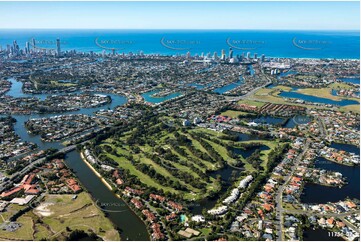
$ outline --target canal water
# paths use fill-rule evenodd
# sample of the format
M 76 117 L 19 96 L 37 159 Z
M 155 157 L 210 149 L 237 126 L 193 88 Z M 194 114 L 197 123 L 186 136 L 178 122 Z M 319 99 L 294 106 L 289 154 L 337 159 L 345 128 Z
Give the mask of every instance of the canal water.
M 192 203 L 189 207 L 190 211 L 194 214 L 202 214 L 202 210 L 204 209 L 209 210 L 215 207 L 215 206 L 219 199 L 227 190 L 233 183 L 234 182 L 232 178 L 238 178 L 243 169 L 236 169 L 228 165 L 225 165 L 225 167 L 219 170 L 208 173 L 211 177 L 215 178 L 220 177 L 222 182 L 222 187 L 219 193 L 215 196 L 211 198 L 206 198 L 198 202 L 194 203 Z
M 298 72 L 293 70 L 288 70 L 288 71 L 280 73 L 281 74 L 277 75 L 277 79 L 281 78 L 279 77 L 284 77 L 290 75 L 294 75 L 298 74 Z
M 325 98 L 318 97 L 310 95 L 308 95 L 296 92 L 286 92 L 284 91 L 282 92 L 278 95 L 282 97 L 300 99 L 308 102 L 317 103 L 329 104 L 333 105 L 344 106 L 350 105 L 359 104 L 359 102 L 355 100 L 342 99 L 339 101 L 337 101 Z
M 65 161 L 69 168 L 75 172 L 82 185 L 87 189 L 97 203 L 98 207 L 102 209 L 117 228 L 119 228 L 121 232 L 121 238 L 124 240 L 149 240 L 149 235 L 145 225 L 135 213 L 119 198 L 111 191 L 108 188 L 94 173 L 81 159 L 80 155 L 77 151 L 73 151 L 67 154 Z M 32 135 L 27 132 L 24 124 L 28 119 L 33 118 L 49 117 L 61 114 L 82 114 L 93 115 L 94 112 L 103 109 L 112 109 L 119 105 L 125 104 L 128 100 L 123 96 L 104 93 L 96 93 L 101 94 L 108 95 L 112 98 L 112 102 L 103 106 L 94 108 L 83 108 L 76 111 L 61 113 L 45 114 L 23 115 L 12 115 L 17 121 L 15 124 L 15 132 L 20 136 L 22 140 L 35 143 L 42 149 L 55 148 L 60 149 L 64 147 L 60 142 L 44 142 L 41 140 L 39 135 Z M 37 97 L 43 100 L 46 98 L 47 94 L 26 94 L 22 93 L 22 83 L 17 81 L 14 79 L 10 79 L 13 85 L 7 94 L 16 97 Z
M 252 155 L 256 150 L 264 151 L 265 150 L 269 150 L 269 147 L 265 145 L 256 145 L 258 146 L 253 146 L 246 149 L 238 148 L 233 148 L 233 152 L 236 154 L 240 155 L 245 159 L 246 159 Z
M 355 198 L 359 199 L 360 195 L 360 166 L 347 166 L 335 163 L 328 160 L 322 157 L 318 157 L 314 163 L 316 168 L 323 169 L 331 171 L 339 172 L 345 177 L 348 184 L 340 188 L 336 187 L 332 187 L 306 183 L 304 189 L 303 193 L 301 196 L 301 201 L 304 203 L 318 203 L 337 202 L 341 200 L 345 200 L 347 197 L 352 199 Z M 354 153 L 359 155 L 360 151 L 358 147 L 353 145 L 350 145 L 333 143 L 331 146 L 337 149 L 343 150 Z
M 264 115 L 252 120 L 254 122 L 260 124 L 266 124 L 275 125 L 284 123 L 286 121 L 285 118 L 274 117 L 269 115 Z
M 297 115 L 292 118 L 289 118 L 287 122 L 283 125 L 283 127 L 288 128 L 293 128 L 297 126 L 298 125 L 302 124 L 306 124 L 312 121 L 312 118 L 308 116 L 304 115 Z
M 146 102 L 153 103 L 160 103 L 174 98 L 178 97 L 183 94 L 179 92 L 172 93 L 161 97 L 154 97 L 153 95 L 161 91 L 159 90 L 151 90 L 153 91 L 146 92 L 140 95 L 144 98 L 144 99 Z
M 141 240 L 139 241 L 150 240 L 145 225 L 141 220 L 127 205 L 124 201 L 119 198 L 103 184 L 103 183 L 83 161 L 77 151 L 68 152 L 65 162 L 77 176 L 81 183 L 88 191 L 92 196 L 98 207 L 104 211 L 109 219 L 119 228 L 120 228 L 122 240 Z
M 348 83 L 356 84 L 360 84 L 360 77 L 356 77 L 354 78 L 340 78 L 341 81 Z
M 313 96 L 296 92 L 300 89 L 298 87 L 290 86 L 292 88 L 291 91 L 282 91 L 279 95 L 280 97 L 291 98 L 299 99 L 304 101 L 316 103 L 330 104 L 333 105 L 344 106 L 356 104 L 360 104 L 355 100 L 341 99 L 340 101 L 336 101 L 331 99 Z M 341 78 L 342 81 L 356 84 L 360 84 L 360 80 L 356 78 Z M 278 80 L 281 77 L 286 76 L 292 74 L 296 74 L 296 72 L 290 71 L 288 72 L 282 73 L 277 76 Z M 266 87 L 269 88 L 274 88 L 278 85 L 272 84 L 271 84 Z M 334 96 L 338 96 L 336 90 L 332 90 L 331 93 Z
M 186 86 L 197 88 L 195 89 L 199 90 L 201 90 L 206 86 L 204 85 L 195 83 L 191 83 Z
M 247 65 L 247 72 L 248 72 L 250 76 L 254 76 L 255 72 L 252 65 Z
M 254 122 L 258 124 L 277 125 L 281 125 L 282 127 L 289 128 L 293 128 L 297 126 L 297 125 L 306 124 L 312 121 L 312 118 L 306 115 L 295 115 L 294 117 L 290 118 L 276 117 L 269 115 L 263 115 L 253 119 L 248 119 L 249 121 Z
M 234 82 L 230 84 L 223 86 L 219 88 L 214 89 L 213 92 L 220 94 L 222 94 L 232 90 L 237 87 L 242 86 L 240 85 L 244 84 L 244 80 L 240 75 L 240 79 L 236 82 Z
M 209 210 L 215 207 L 221 196 L 223 196 L 230 186 L 234 184 L 233 178 L 237 179 L 240 175 L 240 173 L 245 170 L 242 168 L 236 168 L 226 164 L 222 169 L 215 171 L 207 173 L 214 178 L 220 177 L 222 182 L 222 187 L 219 193 L 215 196 L 211 198 L 206 198 L 196 203 L 192 203 L 189 207 L 190 211 L 194 214 L 202 214 L 203 209 Z M 235 132 L 231 132 L 238 135 L 238 141 L 243 141 L 260 140 L 264 138 L 256 135 L 254 135 Z M 253 147 L 250 149 L 245 150 L 237 149 L 239 153 L 245 158 L 249 156 L 258 148 L 262 150 L 266 150 L 270 147 Z
M 306 241 L 344 241 L 341 237 L 331 236 L 330 231 L 327 231 L 329 230 L 319 228 L 314 230 L 312 228 L 308 228 L 303 231 L 303 240 Z

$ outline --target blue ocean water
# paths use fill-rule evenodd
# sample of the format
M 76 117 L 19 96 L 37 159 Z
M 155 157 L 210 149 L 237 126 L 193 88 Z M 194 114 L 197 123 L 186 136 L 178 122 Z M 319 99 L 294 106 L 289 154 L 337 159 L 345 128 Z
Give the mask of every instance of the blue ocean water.
M 295 31 L 289 30 L 285 31 L 265 30 L 0 30 L 0 44 L 4 50 L 7 44 L 12 44 L 13 40 L 17 40 L 20 48 L 24 48 L 26 42 L 34 38 L 38 47 L 55 49 L 56 43 L 56 38 L 60 38 L 61 50 L 76 50 L 82 52 L 101 52 L 105 49 L 109 52 L 114 48 L 117 53 L 128 53 L 130 52 L 137 53 L 142 50 L 145 54 L 160 54 L 167 55 L 186 54 L 189 50 L 192 55 L 210 52 L 212 56 L 215 51 L 219 57 L 223 48 L 228 56 L 230 46 L 233 48 L 234 55 L 250 52 L 252 57 L 256 52 L 259 58 L 263 54 L 269 57 L 317 58 L 360 59 L 360 31 Z

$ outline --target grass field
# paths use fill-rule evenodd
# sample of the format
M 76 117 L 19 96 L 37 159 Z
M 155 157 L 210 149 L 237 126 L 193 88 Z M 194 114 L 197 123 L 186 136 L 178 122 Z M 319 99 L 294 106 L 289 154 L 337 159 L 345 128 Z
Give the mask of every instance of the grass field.
M 346 83 L 333 83 L 329 85 L 329 88 L 334 89 L 340 90 L 341 89 L 345 89 L 347 90 L 353 88 L 352 86 Z
M 297 91 L 296 92 L 308 95 L 325 98 L 333 100 L 338 101 L 342 99 L 359 100 L 356 98 L 351 98 L 335 96 L 331 94 L 332 89 L 350 89 L 353 87 L 349 85 L 342 83 L 332 83 L 334 84 L 330 84 L 328 87 L 320 88 L 303 88 L 297 89 Z M 284 86 L 278 85 L 280 86 L 276 86 L 272 89 L 279 89 L 285 91 L 290 91 L 293 89 L 290 87 Z
M 346 112 L 350 111 L 356 113 L 360 113 L 360 105 L 346 105 L 348 106 L 340 107 L 340 111 L 346 111 Z
M 249 115 L 247 114 L 249 113 L 240 111 L 232 110 L 228 110 L 220 114 L 223 116 L 226 116 L 234 118 L 238 118 L 241 114 L 242 116 L 247 115 Z
M 46 195 L 43 202 L 34 209 L 26 213 L 17 219 L 18 223 L 22 224 L 22 227 L 13 232 L 6 232 L 2 231 L 0 238 L 10 240 L 40 240 L 44 239 L 49 240 L 64 240 L 71 231 L 77 229 L 86 231 L 87 232 L 92 231 L 104 240 L 120 240 L 119 234 L 110 221 L 106 218 L 101 210 L 93 202 L 89 194 L 83 192 L 79 194 L 77 199 L 72 200 L 73 195 Z M 68 227 L 70 231 L 66 231 Z
M 241 100 L 237 102 L 239 103 L 237 104 L 244 104 L 252 106 L 261 107 L 266 103 L 257 101 L 250 100 Z
M 49 82 L 52 84 L 50 85 L 58 86 L 62 86 L 66 87 L 77 86 L 77 84 L 73 83 L 63 83 L 53 80 Z
M 358 101 L 358 99 L 356 98 L 351 98 L 336 96 L 332 95 L 331 90 L 332 92 L 332 88 L 306 88 L 302 89 L 298 89 L 297 92 L 308 95 L 325 98 L 337 101 L 339 101 L 343 99 L 355 100 Z
M 267 88 L 263 88 L 257 91 L 251 98 L 264 101 L 265 102 L 269 102 L 279 104 L 291 104 L 278 95 L 281 91 L 275 90 L 280 86 L 277 86 L 271 89 Z M 332 87 L 327 88 L 321 88 L 317 89 L 313 88 L 298 89 L 297 92 L 303 94 L 310 95 L 318 97 L 327 98 L 333 100 L 338 101 L 342 99 L 346 99 L 360 101 L 356 98 L 350 98 L 334 96 L 331 93 Z M 358 113 L 360 112 L 360 105 L 349 105 L 338 108 L 341 111 L 347 111 L 345 112 L 352 111 Z M 324 109 L 324 106 L 316 106 L 293 103 L 291 105 L 303 106 L 309 108 Z M 241 101 L 244 103 L 244 100 Z M 284 88 L 279 88 L 282 89 Z
M 109 138 L 103 141 L 100 147 L 103 147 L 103 151 L 99 157 L 100 159 L 107 157 L 117 162 L 121 168 L 129 171 L 131 175 L 137 176 L 144 185 L 175 194 L 182 194 L 182 198 L 189 200 L 200 199 L 208 196 L 208 192 L 220 189 L 220 186 L 214 178 L 210 178 L 210 182 L 204 182 L 204 189 L 199 189 L 180 177 L 174 175 L 174 169 L 186 173 L 194 178 L 191 179 L 202 181 L 202 178 L 191 168 L 192 166 L 203 172 L 217 169 L 213 161 L 205 160 L 195 156 L 188 147 L 180 145 L 178 146 L 184 150 L 185 154 L 181 154 L 172 147 L 167 140 L 171 139 L 175 140 L 174 132 L 168 132 L 164 130 L 154 133 L 151 137 L 147 136 L 147 139 L 151 139 L 156 144 L 152 146 L 148 144 L 136 145 L 132 147 L 126 144 L 132 132 L 128 132 L 116 139 Z M 168 180 L 181 185 L 187 188 L 188 192 L 178 190 L 173 187 L 163 183 L 144 173 L 140 170 L 131 162 L 133 159 L 153 168 L 156 172 Z M 155 147 L 161 147 L 169 151 L 172 155 L 176 157 L 179 162 L 166 160 L 168 159 L 164 157 L 160 157 L 161 161 L 160 163 L 148 158 L 155 154 Z M 181 130 L 177 130 L 178 133 L 187 137 L 190 141 L 193 148 L 202 153 L 207 153 L 207 150 L 196 140 L 186 133 Z M 135 146 L 139 149 L 137 153 L 133 153 L 132 149 Z M 154 124 L 151 128 L 158 128 L 160 124 Z M 114 152 L 107 152 L 105 146 L 108 146 L 107 150 L 109 151 L 109 146 Z M 198 161 L 194 164 L 192 160 Z M 173 169 L 169 164 L 172 164 Z
M 263 162 L 262 162 L 261 166 L 265 167 L 267 163 L 267 156 L 278 144 L 282 144 L 275 140 L 252 140 L 248 141 L 243 141 L 235 142 L 234 145 L 237 146 L 237 144 L 242 144 L 257 143 L 268 146 L 271 149 L 267 150 L 264 150 L 260 152 L 262 154 L 261 158 Z M 215 142 L 208 141 L 213 147 L 230 165 L 234 165 L 236 162 L 236 160 L 228 156 L 227 152 L 224 147 L 214 143 Z M 232 141 L 226 140 L 222 140 L 221 137 L 223 134 L 220 133 L 209 129 L 202 128 L 198 128 L 191 131 L 192 132 L 196 132 L 194 133 L 201 132 L 206 133 L 212 135 L 213 138 L 217 138 L 220 142 L 221 140 L 224 144 L 228 144 Z M 244 167 L 247 172 L 252 172 L 256 170 L 240 156 L 239 158 L 243 163 L 244 161 Z
M 221 186 L 218 180 L 209 175 L 208 172 L 218 170 L 225 164 L 234 165 L 239 163 L 239 161 L 244 162 L 244 167 L 248 173 L 256 170 L 241 157 L 235 158 L 230 157 L 227 147 L 233 145 L 231 141 L 224 138 L 225 134 L 205 128 L 199 128 L 185 129 L 175 124 L 170 128 L 161 125 L 160 119 L 156 120 L 151 123 L 147 123 L 146 129 L 139 133 L 137 128 L 125 132 L 115 137 L 111 137 L 102 141 L 99 145 L 101 151 L 97 157 L 101 160 L 110 159 L 116 162 L 120 168 L 128 171 L 130 175 L 137 177 L 144 187 L 150 187 L 180 196 L 186 200 L 195 200 L 202 199 L 219 190 Z M 256 142 L 269 146 L 271 150 L 266 150 L 261 152 L 263 162 L 261 166 L 266 167 L 268 154 L 275 146 L 275 142 L 262 140 Z M 136 142 L 128 140 L 136 138 Z M 181 187 L 173 186 L 178 183 Z

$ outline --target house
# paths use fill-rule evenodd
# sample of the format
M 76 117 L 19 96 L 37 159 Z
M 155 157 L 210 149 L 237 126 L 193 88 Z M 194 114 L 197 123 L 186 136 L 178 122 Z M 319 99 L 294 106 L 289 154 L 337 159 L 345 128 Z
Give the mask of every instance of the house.
M 132 205 L 133 203 L 134 205 L 137 209 L 140 209 L 142 206 L 143 208 L 143 206 L 142 202 L 135 198 L 132 198 L 131 201 Z
M 156 218 L 154 214 L 148 210 L 147 209 L 144 209 L 143 211 L 142 209 L 142 213 L 146 216 L 148 221 L 153 222 Z

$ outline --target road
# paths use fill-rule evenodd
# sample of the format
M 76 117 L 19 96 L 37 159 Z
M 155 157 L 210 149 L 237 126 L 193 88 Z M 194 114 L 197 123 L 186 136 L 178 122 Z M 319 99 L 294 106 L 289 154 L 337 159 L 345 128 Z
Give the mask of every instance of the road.
M 39 159 L 38 159 L 30 163 L 20 171 L 16 172 L 9 177 L 9 180 L 6 181 L 1 184 L 0 185 L 0 192 L 1 192 L 13 181 L 17 178 L 20 177 L 24 176 L 26 174 L 37 166 L 43 163 L 46 159 L 46 157 L 44 157 Z M 67 153 L 76 149 L 76 145 L 72 145 L 63 148 L 58 151 L 57 153 Z
M 325 138 L 327 134 L 324 123 L 323 122 L 320 118 L 321 117 L 317 117 L 317 120 L 320 128 L 321 136 L 321 137 Z
M 256 92 L 261 89 L 264 88 L 269 85 L 272 84 L 272 81 L 270 81 L 265 84 L 261 86 L 254 89 L 246 94 L 242 96 L 233 97 L 229 97 L 225 96 L 226 100 L 231 101 L 237 101 L 247 99 L 251 96 Z M 264 102 L 264 101 L 265 100 L 261 101 Z
M 282 211 L 288 214 L 300 214 L 310 216 L 318 216 L 322 215 L 322 217 L 327 217 L 325 218 L 333 217 L 342 220 L 347 226 L 356 231 L 359 231 L 359 229 L 354 225 L 345 219 L 345 217 L 350 216 L 348 215 L 358 214 L 358 211 L 355 211 L 343 213 L 332 213 L 320 214 L 320 213 L 316 211 L 312 211 L 294 210 L 284 210 Z
M 279 188 L 276 194 L 276 196 L 275 200 L 277 205 L 276 208 L 276 216 L 278 223 L 278 240 L 284 241 L 283 234 L 283 213 L 284 211 L 282 203 L 282 195 L 284 190 L 291 179 L 293 175 L 293 174 L 298 166 L 300 161 L 301 161 L 308 149 L 310 144 L 310 140 L 307 139 L 305 144 L 304 149 L 296 158 L 289 174 L 286 176 L 285 181 Z

